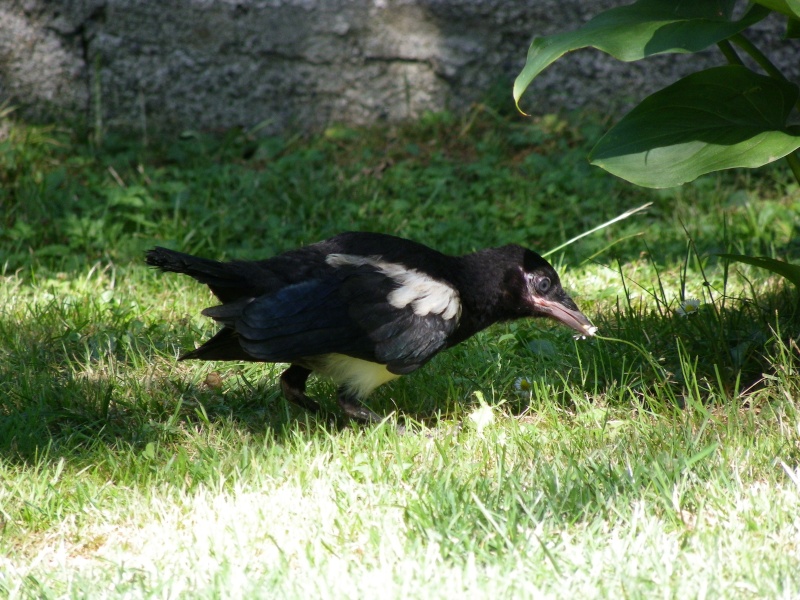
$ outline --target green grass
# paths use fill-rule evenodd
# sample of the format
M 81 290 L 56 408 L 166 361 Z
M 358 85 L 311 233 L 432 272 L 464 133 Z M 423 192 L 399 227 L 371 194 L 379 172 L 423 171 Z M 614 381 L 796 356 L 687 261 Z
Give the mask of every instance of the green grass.
M 708 176 L 677 190 L 639 191 L 587 165 L 583 157 L 602 128 L 590 114 L 525 122 L 480 106 L 464 117 L 438 113 L 408 125 L 355 130 L 337 126 L 316 137 L 257 138 L 241 131 L 218 137 L 190 134 L 142 148 L 131 138 L 109 138 L 98 150 L 71 130 L 28 125 L 3 116 L 0 148 L 0 597 L 526 598 L 795 597 L 800 593 L 800 438 L 797 292 L 762 270 L 719 262 L 714 253 L 738 252 L 798 261 L 799 189 L 777 168 Z M 280 366 L 175 362 L 175 357 L 214 330 L 198 312 L 212 302 L 207 291 L 185 278 L 155 273 L 143 265 L 142 252 L 156 243 L 215 257 L 258 258 L 348 229 L 384 231 L 418 239 L 450 253 L 516 241 L 543 252 L 645 201 L 652 209 L 577 242 L 552 258 L 580 307 L 600 326 L 601 339 L 577 341 L 564 329 L 533 321 L 496 326 L 374 394 L 370 407 L 388 414 L 395 410 L 416 423 L 415 433 L 400 436 L 390 424 L 337 428 L 287 405 L 276 387 Z M 333 411 L 331 383 L 312 380 L 309 391 Z M 685 317 L 676 312 L 688 297 L 700 300 L 699 310 Z

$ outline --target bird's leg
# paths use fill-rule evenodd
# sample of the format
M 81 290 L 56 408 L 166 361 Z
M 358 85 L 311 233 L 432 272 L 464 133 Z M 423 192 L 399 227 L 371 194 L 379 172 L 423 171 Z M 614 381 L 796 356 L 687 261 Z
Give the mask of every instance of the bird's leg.
M 373 424 L 382 422 L 384 418 L 363 405 L 361 402 L 356 399 L 355 395 L 343 388 L 339 388 L 337 396 L 338 403 L 342 411 L 350 418 L 364 422 Z
M 280 378 L 281 389 L 286 399 L 310 412 L 315 413 L 320 412 L 320 405 L 314 400 L 305 394 L 306 382 L 312 371 L 299 365 L 292 364 L 287 370 L 283 372 Z

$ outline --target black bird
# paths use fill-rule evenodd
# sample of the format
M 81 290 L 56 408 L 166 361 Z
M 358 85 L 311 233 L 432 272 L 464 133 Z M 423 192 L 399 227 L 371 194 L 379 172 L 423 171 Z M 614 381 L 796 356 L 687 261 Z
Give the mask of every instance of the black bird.
M 194 359 L 278 362 L 291 364 L 281 376 L 281 388 L 287 399 L 309 410 L 319 411 L 319 404 L 305 394 L 306 382 L 312 371 L 330 377 L 338 386 L 338 404 L 349 417 L 370 422 L 381 421 L 381 417 L 360 403 L 378 386 L 421 367 L 439 352 L 461 342 L 494 323 L 526 317 L 550 317 L 589 337 L 597 331 L 561 287 L 557 273 L 543 257 L 518 245 L 505 245 L 454 258 L 410 240 L 377 233 L 350 232 L 264 260 L 220 262 L 157 247 L 147 253 L 146 262 L 164 271 L 184 273 L 207 285 L 222 304 L 201 311 L 224 327 L 200 347 L 182 355 L 179 360 Z

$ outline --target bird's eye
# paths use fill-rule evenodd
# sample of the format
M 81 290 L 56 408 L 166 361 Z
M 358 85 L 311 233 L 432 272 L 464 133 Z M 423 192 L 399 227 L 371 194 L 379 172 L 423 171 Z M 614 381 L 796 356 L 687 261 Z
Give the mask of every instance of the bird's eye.
M 540 293 L 545 294 L 548 292 L 551 286 L 551 281 L 548 277 L 544 277 L 537 282 L 537 289 Z

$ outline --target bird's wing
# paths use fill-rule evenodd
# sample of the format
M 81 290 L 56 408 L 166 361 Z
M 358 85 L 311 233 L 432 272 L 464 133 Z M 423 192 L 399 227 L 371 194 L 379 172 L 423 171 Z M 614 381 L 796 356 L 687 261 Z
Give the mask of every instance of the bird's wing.
M 305 357 L 330 353 L 340 353 L 383 364 L 393 373 L 402 374 L 415 370 L 446 346 L 448 337 L 456 330 L 460 313 L 460 297 L 452 286 L 396 264 L 386 263 L 374 258 L 331 255 L 341 257 L 327 260 L 331 268 L 306 281 L 286 287 L 277 293 L 256 298 L 243 306 L 232 308 L 237 314 L 233 324 L 224 306 L 207 310 L 206 314 L 233 326 L 245 351 L 255 358 L 267 361 L 288 362 Z

